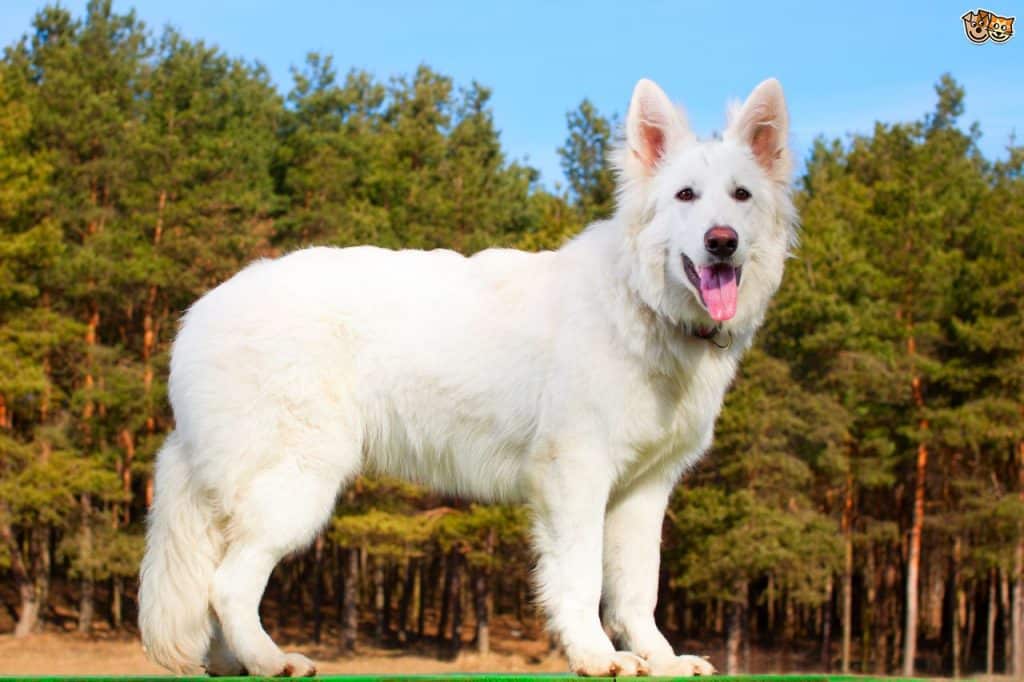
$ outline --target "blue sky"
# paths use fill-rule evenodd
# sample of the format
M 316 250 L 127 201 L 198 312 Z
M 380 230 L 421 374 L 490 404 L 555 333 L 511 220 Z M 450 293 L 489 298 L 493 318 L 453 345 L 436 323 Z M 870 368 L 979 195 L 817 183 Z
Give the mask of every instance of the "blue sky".
M 375 2 L 234 0 L 114 1 L 119 12 L 133 6 L 152 29 L 171 23 L 189 37 L 217 44 L 229 54 L 263 62 L 282 91 L 290 87 L 290 66 L 301 64 L 310 49 L 332 54 L 339 69 L 364 68 L 380 77 L 408 73 L 423 62 L 465 84 L 474 79 L 493 89 L 493 111 L 508 154 L 540 168 L 546 185 L 562 180 L 556 150 L 565 138 L 565 113 L 588 96 L 604 114 L 624 113 L 632 87 L 639 77 L 651 77 L 686 108 L 697 131 L 706 135 L 721 127 L 726 101 L 742 97 L 764 77 L 777 76 L 785 88 L 791 112 L 791 142 L 802 157 L 818 134 L 839 138 L 850 132 L 869 132 L 874 122 L 916 119 L 934 106 L 933 86 L 942 72 L 950 72 L 967 89 L 965 124 L 978 120 L 984 133 L 982 148 L 989 157 L 1001 156 L 1012 131 L 1024 132 L 1024 35 L 1005 43 L 974 45 L 965 40 L 960 15 L 978 7 L 961 2 L 802 2 L 564 1 L 467 2 L 379 0 Z M 32 16 L 44 2 L 5 0 L 0 4 L 0 43 L 7 45 L 28 29 Z M 983 7 L 1001 15 L 1024 15 L 1024 4 L 995 0 Z M 85 0 L 64 0 L 62 4 L 80 15 Z

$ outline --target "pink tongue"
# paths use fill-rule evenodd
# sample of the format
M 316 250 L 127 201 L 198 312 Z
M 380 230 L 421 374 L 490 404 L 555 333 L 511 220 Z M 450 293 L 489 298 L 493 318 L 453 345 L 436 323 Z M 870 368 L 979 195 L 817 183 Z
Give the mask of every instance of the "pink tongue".
M 730 319 L 735 315 L 737 304 L 737 288 L 735 268 L 725 265 L 718 265 L 700 268 L 700 290 L 711 317 L 716 321 L 722 322 Z

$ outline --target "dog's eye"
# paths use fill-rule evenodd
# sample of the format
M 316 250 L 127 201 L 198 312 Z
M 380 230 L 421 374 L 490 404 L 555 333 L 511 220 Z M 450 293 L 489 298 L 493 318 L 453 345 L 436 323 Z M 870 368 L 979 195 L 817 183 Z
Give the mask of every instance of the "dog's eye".
M 749 200 L 751 197 L 751 193 L 746 189 L 742 187 L 738 187 L 734 190 L 733 195 L 734 199 L 743 202 Z
M 690 202 L 696 200 L 696 195 L 693 189 L 689 187 L 686 187 L 677 192 L 675 196 L 679 200 L 685 202 Z

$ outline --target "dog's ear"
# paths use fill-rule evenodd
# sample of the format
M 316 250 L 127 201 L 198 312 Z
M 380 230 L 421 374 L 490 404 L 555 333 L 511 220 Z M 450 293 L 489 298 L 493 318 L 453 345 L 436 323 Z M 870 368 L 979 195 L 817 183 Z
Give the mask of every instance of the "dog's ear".
M 788 115 L 781 85 L 776 79 L 772 78 L 761 82 L 751 93 L 744 104 L 732 114 L 724 136 L 738 141 L 750 147 L 758 164 L 776 181 L 788 181 L 792 166 L 791 154 L 788 148 Z
M 684 141 L 689 134 L 686 122 L 680 110 L 675 107 L 663 91 L 651 80 L 641 79 L 634 88 L 625 127 L 626 141 L 629 151 L 640 163 L 643 169 L 649 174 L 654 170 L 669 150 Z

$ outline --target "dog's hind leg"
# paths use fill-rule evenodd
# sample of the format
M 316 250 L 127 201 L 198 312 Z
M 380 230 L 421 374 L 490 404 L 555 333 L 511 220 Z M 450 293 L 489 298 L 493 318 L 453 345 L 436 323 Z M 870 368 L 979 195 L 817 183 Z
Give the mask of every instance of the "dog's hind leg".
M 320 466 L 326 459 L 289 457 L 273 468 L 260 471 L 246 487 L 244 493 L 233 506 L 228 523 L 228 545 L 225 554 L 214 575 L 212 601 L 228 647 L 247 674 L 261 676 L 313 676 L 316 671 L 312 661 L 299 654 L 282 652 L 261 626 L 258 610 L 261 598 L 272 570 L 281 558 L 308 545 L 330 517 L 338 490 L 355 472 L 360 460 L 358 450 L 353 447 L 345 466 Z

